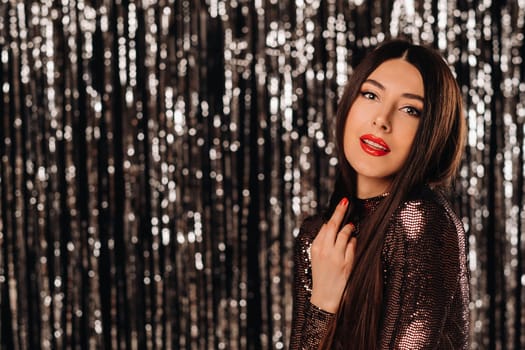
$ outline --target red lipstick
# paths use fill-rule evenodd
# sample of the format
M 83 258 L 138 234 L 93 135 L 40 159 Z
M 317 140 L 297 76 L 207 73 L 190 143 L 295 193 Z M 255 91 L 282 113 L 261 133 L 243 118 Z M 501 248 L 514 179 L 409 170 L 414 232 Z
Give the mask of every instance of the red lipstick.
M 360 144 L 362 149 L 368 154 L 375 156 L 383 156 L 389 153 L 390 149 L 387 143 L 382 139 L 371 134 L 365 134 L 360 137 Z

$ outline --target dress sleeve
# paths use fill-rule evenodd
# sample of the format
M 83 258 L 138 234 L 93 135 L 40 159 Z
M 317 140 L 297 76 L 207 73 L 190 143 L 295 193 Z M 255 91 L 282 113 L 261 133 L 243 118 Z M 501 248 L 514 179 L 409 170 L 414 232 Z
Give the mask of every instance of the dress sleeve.
M 465 263 L 462 247 L 464 232 L 458 218 L 452 215 L 437 201 L 420 200 L 407 202 L 395 216 L 387 232 L 383 249 L 384 279 L 383 319 L 380 339 L 381 349 L 452 349 L 465 348 L 465 344 L 458 345 L 457 339 L 463 340 L 464 324 L 456 324 L 456 305 L 463 302 L 461 298 L 467 298 L 458 286 L 465 281 L 462 277 L 465 270 L 461 265 Z
M 321 341 L 326 334 L 331 323 L 336 316 L 319 308 L 310 303 L 311 289 L 312 285 L 311 270 L 311 264 L 309 251 L 313 239 L 322 225 L 322 219 L 319 217 L 313 217 L 306 220 L 303 224 L 295 243 L 294 260 L 293 310 L 292 327 L 289 350 L 309 350 L 317 349 Z

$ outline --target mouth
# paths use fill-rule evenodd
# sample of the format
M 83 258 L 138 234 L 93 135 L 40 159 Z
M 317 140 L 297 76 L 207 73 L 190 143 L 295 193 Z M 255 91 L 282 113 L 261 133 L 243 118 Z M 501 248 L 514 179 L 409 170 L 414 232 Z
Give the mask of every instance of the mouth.
M 370 134 L 360 136 L 360 144 L 362 149 L 368 154 L 375 156 L 383 156 L 389 153 L 390 149 L 387 143 L 382 139 Z

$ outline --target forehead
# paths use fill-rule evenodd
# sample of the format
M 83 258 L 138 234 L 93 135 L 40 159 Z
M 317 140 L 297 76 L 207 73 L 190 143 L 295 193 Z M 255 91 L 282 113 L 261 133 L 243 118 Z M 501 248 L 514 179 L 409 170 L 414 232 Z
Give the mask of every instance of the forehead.
M 417 94 L 423 96 L 424 92 L 424 86 L 422 77 L 418 69 L 413 65 L 404 59 L 398 58 L 385 61 L 381 64 L 370 74 L 368 78 L 378 82 L 386 88 L 384 89 L 390 89 L 401 90 L 399 92 Z

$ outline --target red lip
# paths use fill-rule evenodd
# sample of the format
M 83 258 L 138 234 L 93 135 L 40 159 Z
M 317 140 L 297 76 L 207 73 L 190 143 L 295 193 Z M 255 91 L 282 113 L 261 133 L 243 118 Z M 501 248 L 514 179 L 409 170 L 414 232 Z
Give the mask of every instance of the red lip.
M 382 139 L 375 136 L 371 134 L 365 134 L 360 137 L 360 144 L 363 150 L 367 153 L 373 156 L 383 156 L 389 153 L 390 149 L 387 143 Z

